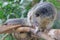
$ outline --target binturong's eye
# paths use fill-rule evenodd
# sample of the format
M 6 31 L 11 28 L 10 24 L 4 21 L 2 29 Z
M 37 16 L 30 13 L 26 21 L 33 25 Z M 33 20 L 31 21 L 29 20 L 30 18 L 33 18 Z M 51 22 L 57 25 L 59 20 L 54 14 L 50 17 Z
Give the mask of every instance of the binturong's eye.
M 38 17 L 41 15 L 38 13 L 35 14 L 37 18 Z

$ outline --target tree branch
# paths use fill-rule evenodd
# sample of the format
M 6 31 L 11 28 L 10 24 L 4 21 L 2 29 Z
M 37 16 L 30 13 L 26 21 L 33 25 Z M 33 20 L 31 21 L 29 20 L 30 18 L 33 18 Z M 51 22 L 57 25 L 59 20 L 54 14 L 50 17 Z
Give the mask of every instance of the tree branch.
M 35 29 L 36 28 L 30 28 L 33 26 L 23 25 L 4 25 L 0 26 L 0 34 L 3 33 L 10 33 L 14 32 L 15 29 L 15 32 L 30 32 L 30 31 L 41 38 L 44 38 L 46 40 L 52 40 L 56 39 L 60 40 L 60 29 L 52 29 L 47 33 L 42 32 L 34 33 Z M 14 29 L 14 30 L 13 31 L 13 29 Z
M 20 31 L 25 32 L 23 31 L 27 32 L 31 30 L 30 29 L 34 30 L 31 28 L 29 27 L 31 26 L 26 25 L 22 25 L 18 24 L 20 25 L 4 25 L 0 26 L 0 34 L 5 33 L 10 33 L 15 31 L 12 29 L 16 29 L 16 32 L 22 32 Z

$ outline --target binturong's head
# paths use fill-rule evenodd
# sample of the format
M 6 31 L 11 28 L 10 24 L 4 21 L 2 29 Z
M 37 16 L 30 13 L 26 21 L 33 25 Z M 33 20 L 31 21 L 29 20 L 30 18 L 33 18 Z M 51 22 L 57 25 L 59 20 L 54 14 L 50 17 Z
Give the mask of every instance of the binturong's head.
M 53 23 L 56 18 L 57 13 L 56 10 L 55 6 L 51 3 L 47 2 L 42 2 L 44 3 L 39 3 L 32 8 L 28 13 L 27 17 L 29 17 L 27 19 L 29 24 L 35 26 L 36 26 L 43 29 L 47 29 L 51 28 Z

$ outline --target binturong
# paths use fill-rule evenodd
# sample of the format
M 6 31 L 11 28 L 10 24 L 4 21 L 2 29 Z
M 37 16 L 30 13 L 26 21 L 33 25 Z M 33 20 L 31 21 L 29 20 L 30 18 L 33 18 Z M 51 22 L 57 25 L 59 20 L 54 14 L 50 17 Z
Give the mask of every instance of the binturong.
M 35 27 L 34 33 L 36 33 L 39 29 L 41 31 L 45 31 L 46 30 L 47 31 L 51 29 L 53 24 L 54 24 L 54 20 L 55 21 L 57 16 L 57 12 L 55 7 L 52 3 L 48 2 L 41 2 L 43 3 L 38 3 L 32 7 L 29 11 L 27 15 L 27 18 L 20 19 L 20 18 L 13 19 L 9 19 L 4 23 L 7 24 L 23 24 L 33 26 Z

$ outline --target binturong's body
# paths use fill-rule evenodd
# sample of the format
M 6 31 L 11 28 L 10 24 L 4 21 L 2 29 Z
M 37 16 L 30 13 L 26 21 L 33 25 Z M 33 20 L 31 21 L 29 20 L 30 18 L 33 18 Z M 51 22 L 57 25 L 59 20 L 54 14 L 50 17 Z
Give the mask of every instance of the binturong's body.
M 49 30 L 52 26 L 56 18 L 57 13 L 55 8 L 53 4 L 48 2 L 42 2 L 44 3 L 39 3 L 32 7 L 33 8 L 29 10 L 31 11 L 29 11 L 26 19 L 21 19 L 23 20 L 19 19 L 10 19 L 5 22 L 5 24 L 10 24 L 8 25 L 13 24 L 23 24 L 33 26 L 37 29 L 33 32 L 35 33 L 39 30 L 42 31 Z M 19 37 L 19 35 L 21 33 L 17 33 L 16 36 L 18 34 Z M 20 38 L 18 38 L 18 39 L 19 39 Z
M 24 25 L 28 25 L 27 20 L 27 18 L 16 18 L 12 19 L 9 19 L 3 24 L 8 25 L 15 25 L 19 24 Z

